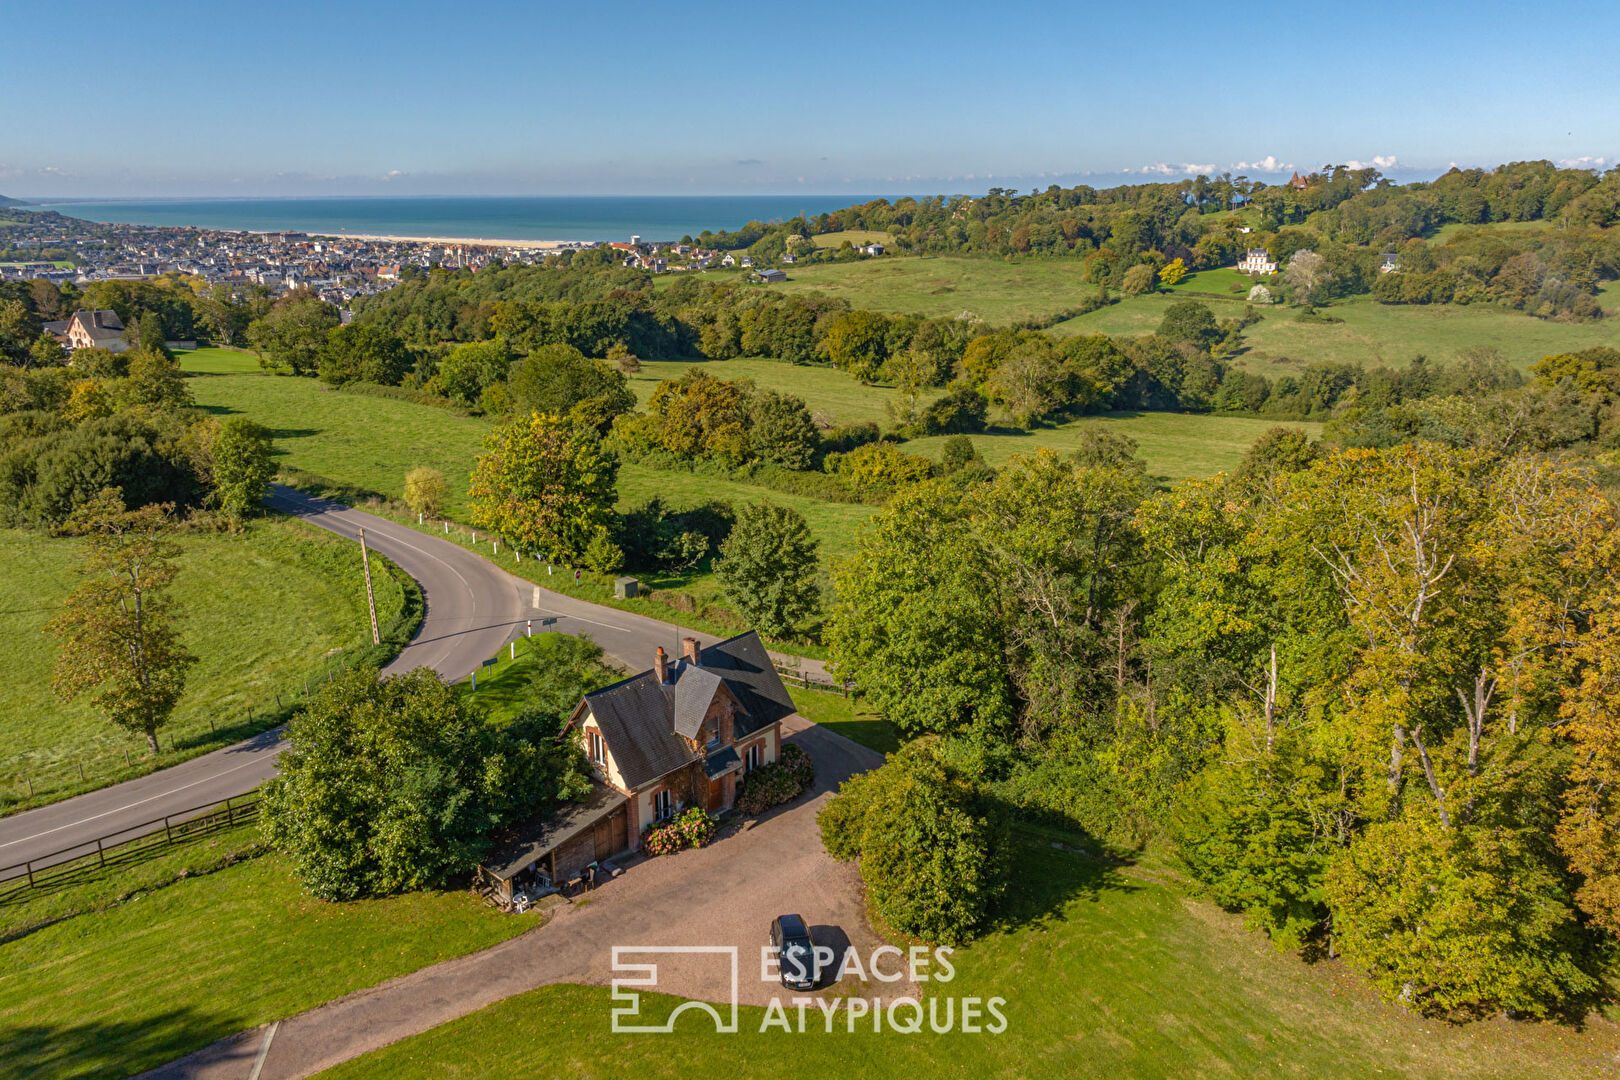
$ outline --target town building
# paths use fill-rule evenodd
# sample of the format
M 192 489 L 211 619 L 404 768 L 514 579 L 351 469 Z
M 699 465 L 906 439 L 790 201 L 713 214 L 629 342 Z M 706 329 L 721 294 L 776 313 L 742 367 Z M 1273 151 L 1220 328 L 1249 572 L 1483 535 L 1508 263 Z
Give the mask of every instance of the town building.
M 1237 263 L 1236 268 L 1239 272 L 1252 274 L 1271 275 L 1277 272 L 1277 264 L 1265 248 L 1249 248 L 1243 259 Z
M 117 313 L 111 310 L 75 311 L 68 322 L 66 337 L 70 348 L 101 348 L 114 353 L 124 352 L 128 346 L 123 336 L 125 328 Z

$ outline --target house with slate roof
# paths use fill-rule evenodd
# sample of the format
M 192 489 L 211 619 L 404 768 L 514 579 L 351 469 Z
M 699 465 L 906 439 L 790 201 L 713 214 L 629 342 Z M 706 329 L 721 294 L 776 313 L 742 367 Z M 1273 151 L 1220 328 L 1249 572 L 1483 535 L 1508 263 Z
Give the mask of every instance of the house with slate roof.
M 678 660 L 657 647 L 652 668 L 584 696 L 570 717 L 568 731 L 580 741 L 593 770 L 593 791 L 584 801 L 568 804 L 524 825 L 480 867 L 479 879 L 488 897 L 504 906 L 512 901 L 514 882 L 534 874 L 556 883 L 578 875 L 586 866 L 638 848 L 644 829 L 694 806 L 715 814 L 733 807 L 740 781 L 750 771 L 779 759 L 782 722 L 796 712 L 794 705 L 758 634 L 750 631 L 702 649 L 696 637 L 683 638 Z
M 127 344 L 123 338 L 124 326 L 115 311 L 110 310 L 74 311 L 65 330 L 70 348 L 88 348 L 95 347 L 118 353 L 126 350 Z

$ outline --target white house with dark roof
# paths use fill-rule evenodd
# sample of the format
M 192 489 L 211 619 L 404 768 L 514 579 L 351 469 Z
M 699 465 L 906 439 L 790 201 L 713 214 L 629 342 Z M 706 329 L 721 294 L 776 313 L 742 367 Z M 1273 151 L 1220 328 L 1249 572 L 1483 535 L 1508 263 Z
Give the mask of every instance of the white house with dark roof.
M 593 791 L 585 801 L 566 805 L 517 829 L 514 837 L 481 866 L 480 879 L 498 903 L 511 902 L 513 880 L 532 871 L 555 883 L 576 876 L 587 866 L 639 848 L 643 829 L 694 805 L 714 814 L 733 807 L 741 779 L 750 771 L 779 760 L 782 722 L 797 711 L 758 634 L 750 631 L 702 649 L 695 637 L 682 639 L 682 656 L 673 659 L 659 646 L 651 669 L 583 696 L 570 718 L 567 729 L 578 739 L 593 769 Z
M 66 335 L 69 347 L 74 349 L 94 347 L 117 353 L 127 350 L 127 343 L 123 337 L 125 327 L 116 312 L 111 310 L 75 311 L 68 321 Z

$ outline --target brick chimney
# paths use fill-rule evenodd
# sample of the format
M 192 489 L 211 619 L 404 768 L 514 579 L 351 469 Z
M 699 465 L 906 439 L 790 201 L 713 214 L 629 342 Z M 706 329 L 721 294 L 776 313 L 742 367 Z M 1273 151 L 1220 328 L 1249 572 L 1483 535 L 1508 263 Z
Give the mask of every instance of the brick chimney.
M 660 684 L 668 683 L 668 656 L 661 645 L 656 648 L 654 660 L 654 670 Z
M 682 657 L 693 665 L 701 666 L 701 658 L 700 654 L 701 648 L 699 640 L 691 635 L 681 639 Z

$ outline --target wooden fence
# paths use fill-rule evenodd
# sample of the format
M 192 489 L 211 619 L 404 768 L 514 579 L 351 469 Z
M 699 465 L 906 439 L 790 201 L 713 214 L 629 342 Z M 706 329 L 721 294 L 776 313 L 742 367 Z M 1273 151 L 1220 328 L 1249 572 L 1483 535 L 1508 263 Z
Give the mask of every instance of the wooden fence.
M 257 819 L 261 800 L 256 793 L 191 808 L 130 826 L 103 837 L 0 868 L 0 904 L 17 901 L 37 891 L 66 887 L 108 869 L 144 861 L 172 848 L 219 831 Z

